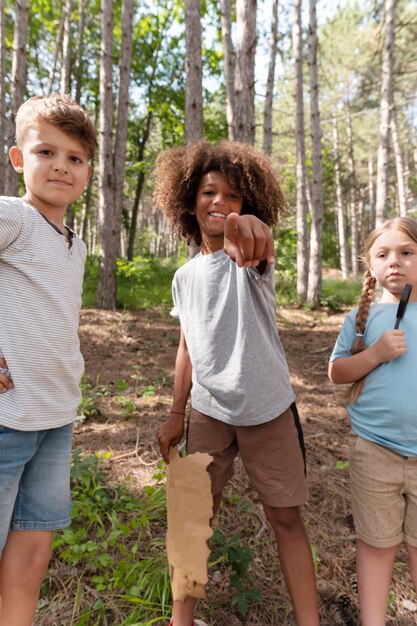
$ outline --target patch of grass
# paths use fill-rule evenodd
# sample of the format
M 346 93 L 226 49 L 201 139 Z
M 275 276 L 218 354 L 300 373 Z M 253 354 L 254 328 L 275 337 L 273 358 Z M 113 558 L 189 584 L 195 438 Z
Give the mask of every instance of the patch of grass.
M 172 279 L 178 264 L 176 258 L 164 261 L 150 255 L 135 258 L 132 262 L 122 259 L 117 259 L 117 307 L 125 309 L 143 309 L 161 305 L 168 305 L 172 303 L 171 289 Z M 99 265 L 97 256 L 88 256 L 86 264 L 83 291 L 83 306 L 90 307 L 95 307 L 98 279 Z
M 322 294 L 322 305 L 326 306 L 335 311 L 342 310 L 347 306 L 351 307 L 358 303 L 362 287 L 362 283 L 358 281 L 326 278 L 328 279 L 323 279 Z
M 73 454 L 72 477 L 73 510 L 71 527 L 56 535 L 53 544 L 54 559 L 52 565 L 52 570 L 69 573 L 64 581 L 52 575 L 46 579 L 38 608 L 37 624 L 44 624 L 52 601 L 71 604 L 66 613 L 72 617 L 65 621 L 66 626 L 77 626 L 97 624 L 151 624 L 152 620 L 167 619 L 171 612 L 171 592 L 164 543 L 164 531 L 160 521 L 165 519 L 166 503 L 164 486 L 160 484 L 147 487 L 139 497 L 132 495 L 125 485 L 110 485 L 102 459 L 91 455 L 85 456 L 77 449 Z

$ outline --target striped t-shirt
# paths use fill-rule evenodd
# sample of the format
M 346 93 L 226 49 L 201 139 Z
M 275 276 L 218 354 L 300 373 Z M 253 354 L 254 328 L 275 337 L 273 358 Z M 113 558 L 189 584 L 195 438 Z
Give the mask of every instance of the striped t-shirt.
M 84 366 L 79 344 L 78 329 L 86 248 L 84 242 L 75 235 L 70 246 L 66 237 L 55 229 L 37 210 L 20 198 L 0 197 L 0 348 L 4 355 L 14 383 L 14 388 L 0 395 L 0 425 L 23 431 L 43 430 L 62 426 L 74 420 L 81 396 L 79 385 Z

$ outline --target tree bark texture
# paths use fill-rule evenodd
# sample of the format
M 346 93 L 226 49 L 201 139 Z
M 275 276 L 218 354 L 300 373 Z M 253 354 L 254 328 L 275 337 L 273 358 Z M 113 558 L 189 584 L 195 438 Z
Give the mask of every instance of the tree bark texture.
M 184 0 L 185 18 L 186 54 L 186 83 L 185 126 L 185 135 L 187 143 L 193 143 L 203 138 L 203 109 L 202 86 L 202 68 L 201 35 L 200 0 Z
M 377 166 L 376 207 L 376 226 L 380 225 L 387 215 L 388 175 L 389 166 L 390 110 L 392 103 L 393 73 L 394 59 L 395 11 L 397 0 L 385 0 L 384 41 L 384 45 L 382 59 L 382 74 L 380 104 L 380 116 L 379 139 Z
M 357 277 L 359 273 L 359 226 L 357 200 L 356 189 L 356 173 L 354 152 L 353 134 L 351 116 L 350 103 L 348 100 L 347 105 L 347 116 L 346 125 L 348 149 L 349 188 L 350 208 L 351 243 L 351 261 L 352 273 L 354 277 Z
M 64 10 L 64 22 L 62 48 L 62 57 L 61 76 L 60 89 L 61 93 L 71 94 L 71 14 L 73 6 L 73 0 L 66 0 Z
M 391 110 L 390 123 L 391 134 L 394 154 L 396 167 L 399 210 L 400 216 L 406 216 L 408 209 L 408 196 L 407 181 L 404 169 L 404 164 L 397 125 L 396 116 L 396 110 L 394 105 Z
M 112 0 L 101 0 L 101 30 L 100 79 L 99 144 L 99 211 L 100 233 L 100 262 L 97 298 L 97 307 L 105 309 L 115 309 L 116 303 L 116 262 L 118 254 L 120 240 L 118 223 L 114 201 L 114 180 L 112 146 L 113 102 L 112 91 L 113 39 L 113 27 Z
M 318 55 L 317 19 L 316 14 L 316 0 L 310 0 L 309 50 L 310 98 L 311 135 L 312 149 L 312 217 L 310 243 L 310 253 L 307 300 L 309 304 L 316 308 L 320 305 L 322 290 L 322 253 L 323 207 L 323 187 L 321 130 L 319 100 Z
M 78 35 L 77 42 L 77 51 L 76 56 L 74 77 L 75 79 L 75 100 L 79 103 L 81 98 L 82 80 L 82 66 L 84 51 L 84 43 L 85 21 L 85 0 L 80 0 L 79 9 Z
M 302 35 L 301 6 L 302 0 L 295 0 L 294 5 L 295 13 L 293 27 L 293 50 L 295 71 L 296 129 L 296 212 L 297 234 L 297 297 L 299 302 L 305 302 L 307 294 L 308 280 L 308 239 L 307 216 L 306 179 L 305 150 L 304 117 L 303 74 Z
M 228 139 L 234 140 L 234 123 L 235 105 L 234 90 L 236 57 L 231 34 L 232 27 L 231 14 L 231 0 L 221 0 L 220 6 L 221 14 L 221 25 L 223 46 L 224 62 L 224 69 L 226 92 L 226 109 L 228 132 Z
M 13 47 L 10 110 L 8 137 L 7 143 L 9 148 L 13 145 L 15 138 L 15 119 L 17 111 L 23 101 L 26 86 L 27 66 L 27 51 L 28 29 L 28 0 L 17 0 L 15 4 L 15 25 Z M 6 169 L 6 187 L 5 191 L 6 195 L 16 196 L 18 189 L 18 176 L 9 165 Z
M 333 148 L 335 175 L 336 199 L 337 227 L 340 264 L 343 279 L 347 279 L 349 274 L 349 260 L 348 253 L 347 230 L 345 211 L 342 191 L 340 169 L 339 136 L 338 131 L 336 111 L 333 114 Z
M 65 14 L 65 10 L 61 14 L 58 28 L 55 40 L 55 45 L 53 53 L 53 57 L 51 67 L 49 73 L 48 90 L 48 94 L 51 95 L 54 88 L 55 77 L 58 60 L 59 53 L 62 49 L 62 43 L 64 28 Z
M 272 0 L 272 6 L 271 27 L 269 39 L 269 52 L 268 73 L 266 87 L 266 92 L 264 106 L 263 143 L 263 150 L 266 155 L 271 156 L 272 152 L 272 126 L 273 100 L 275 77 L 276 59 L 278 39 L 278 0 Z
M 253 145 L 255 140 L 254 89 L 255 79 L 254 75 L 256 44 L 256 14 L 257 4 L 256 0 L 236 0 L 236 57 L 235 80 L 235 105 L 234 128 L 234 139 Z

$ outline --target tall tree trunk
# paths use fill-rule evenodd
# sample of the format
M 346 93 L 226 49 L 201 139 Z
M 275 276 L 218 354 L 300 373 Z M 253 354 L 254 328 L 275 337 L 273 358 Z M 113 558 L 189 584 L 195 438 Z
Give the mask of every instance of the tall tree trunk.
M 134 254 L 134 247 L 137 229 L 137 223 L 140 200 L 141 198 L 145 176 L 144 172 L 140 171 L 137 179 L 135 195 L 132 209 L 127 255 L 128 260 L 133 260 Z M 139 145 L 139 149 L 137 159 L 138 162 L 144 162 L 145 148 L 149 137 L 152 119 L 153 119 L 153 113 L 151 108 L 148 108 L 148 111 L 143 134 Z
M 407 183 L 405 174 L 402 154 L 398 132 L 396 118 L 396 110 L 394 105 L 391 110 L 390 123 L 392 141 L 396 167 L 397 181 L 398 194 L 399 210 L 400 216 L 406 216 L 408 207 L 407 205 L 408 195 Z
M 125 166 L 127 142 L 129 99 L 129 89 L 131 69 L 133 28 L 133 0 L 123 0 L 122 9 L 122 31 L 121 50 L 119 74 L 119 86 L 117 116 L 117 123 L 115 136 L 114 157 L 114 172 L 115 194 L 114 202 L 115 208 L 115 218 L 120 230 L 121 222 L 121 216 L 123 205 L 123 186 L 125 174 Z
M 228 139 L 234 140 L 234 120 L 235 106 L 234 93 L 235 71 L 235 53 L 231 33 L 232 28 L 231 13 L 231 0 L 221 0 L 220 6 L 221 8 L 221 24 L 224 58 L 224 68 L 226 91 L 226 109 L 228 132 Z
M 255 139 L 254 81 L 254 74 L 256 43 L 256 12 L 257 4 L 256 0 L 236 0 L 236 57 L 235 80 L 235 101 L 234 134 L 236 140 L 254 145 Z
M 8 140 L 8 145 L 9 149 L 13 145 L 15 137 L 15 119 L 17 111 L 23 101 L 26 85 L 27 63 L 28 18 L 28 0 L 17 0 L 15 4 L 15 24 L 13 50 L 10 109 Z M 16 196 L 18 189 L 18 176 L 10 165 L 6 170 L 6 186 L 5 191 L 6 195 Z
M 323 184 L 322 161 L 321 131 L 319 101 L 319 91 L 317 59 L 318 38 L 317 33 L 316 0 L 310 0 L 309 52 L 310 94 L 311 120 L 312 160 L 312 219 L 310 243 L 310 252 L 307 303 L 317 308 L 320 304 L 322 291 L 322 248 L 323 212 Z
M 275 74 L 278 34 L 278 0 L 273 0 L 272 5 L 271 28 L 269 42 L 269 52 L 268 75 L 267 79 L 265 100 L 264 107 L 264 125 L 263 150 L 266 155 L 271 156 L 272 152 L 272 124 L 273 98 L 275 79 Z
M 297 234 L 297 298 L 300 303 L 306 302 L 308 279 L 308 239 L 307 216 L 306 179 L 305 150 L 304 117 L 303 76 L 302 33 L 301 10 L 302 0 L 295 0 L 294 5 L 295 13 L 293 27 L 293 51 L 295 63 L 296 115 L 295 125 L 296 129 L 296 212 Z
M 385 11 L 384 28 L 385 32 L 382 62 L 382 75 L 380 101 L 380 116 L 379 139 L 377 167 L 376 206 L 376 225 L 379 225 L 385 218 L 387 214 L 388 173 L 389 163 L 389 137 L 390 109 L 392 102 L 393 68 L 394 62 L 395 9 L 397 0 L 385 0 Z
M 61 93 L 66 93 L 70 94 L 71 90 L 71 15 L 73 3 L 72 0 L 66 0 L 64 10 L 64 21 L 62 53 L 62 61 L 61 74 L 60 89 Z
M 350 206 L 351 240 L 351 261 L 352 273 L 354 277 L 357 277 L 359 273 L 359 233 L 358 214 L 356 190 L 356 172 L 354 154 L 354 147 L 352 125 L 351 118 L 350 103 L 348 99 L 347 104 L 347 122 L 346 126 L 348 147 L 349 188 Z
M 5 154 L 4 147 L 6 144 L 6 81 L 6 49 L 5 36 L 6 30 L 5 7 L 5 0 L 0 0 L 0 145 L 2 148 L 0 151 L 0 195 L 4 195 L 5 189 L 6 156 Z
M 368 200 L 370 207 L 370 217 L 369 230 L 373 230 L 375 227 L 375 196 L 374 173 L 374 166 L 372 156 L 368 157 Z
M 53 54 L 53 58 L 49 74 L 48 89 L 48 94 L 51 95 L 54 88 L 55 77 L 58 59 L 59 53 L 62 48 L 62 43 L 64 28 L 64 23 L 66 15 L 65 11 L 62 11 L 60 17 L 58 29 L 55 40 L 55 44 Z
M 349 274 L 349 261 L 348 254 L 347 231 L 346 219 L 342 191 L 340 169 L 339 138 L 338 131 L 336 110 L 333 113 L 333 148 L 335 175 L 336 198 L 337 218 L 338 244 L 339 249 L 340 265 L 343 279 L 347 279 Z
M 79 9 L 78 34 L 77 43 L 77 49 L 75 65 L 75 100 L 79 103 L 81 98 L 82 84 L 82 68 L 84 49 L 85 16 L 85 0 L 80 0 Z
M 184 0 L 185 18 L 186 54 L 186 85 L 185 108 L 185 134 L 187 143 L 191 143 L 199 140 L 203 137 L 203 110 L 202 87 L 202 68 L 201 35 L 200 0 Z
M 101 0 L 101 35 L 100 78 L 99 145 L 99 211 L 100 233 L 100 262 L 97 298 L 97 307 L 107 309 L 114 309 L 116 304 L 116 261 L 118 253 L 120 240 L 114 203 L 114 192 L 112 142 L 113 107 L 112 84 L 113 46 L 113 0 Z

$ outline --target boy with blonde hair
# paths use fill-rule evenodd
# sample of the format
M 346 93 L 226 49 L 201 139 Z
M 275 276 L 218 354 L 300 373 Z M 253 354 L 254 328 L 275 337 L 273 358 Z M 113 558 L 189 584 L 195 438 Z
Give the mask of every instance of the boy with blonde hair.
M 91 162 L 96 146 L 96 131 L 84 109 L 65 95 L 32 97 L 21 106 L 16 117 L 16 144 L 9 151 L 11 163 L 17 173 L 23 174 L 26 192 L 22 198 L 0 197 L 0 559 L 0 626 L 30 626 L 36 608 L 40 587 L 50 559 L 53 531 L 71 524 L 70 472 L 72 425 L 81 396 L 79 384 L 84 365 L 79 346 L 78 329 L 86 248 L 84 243 L 64 222 L 65 210 L 82 194 L 91 174 Z

